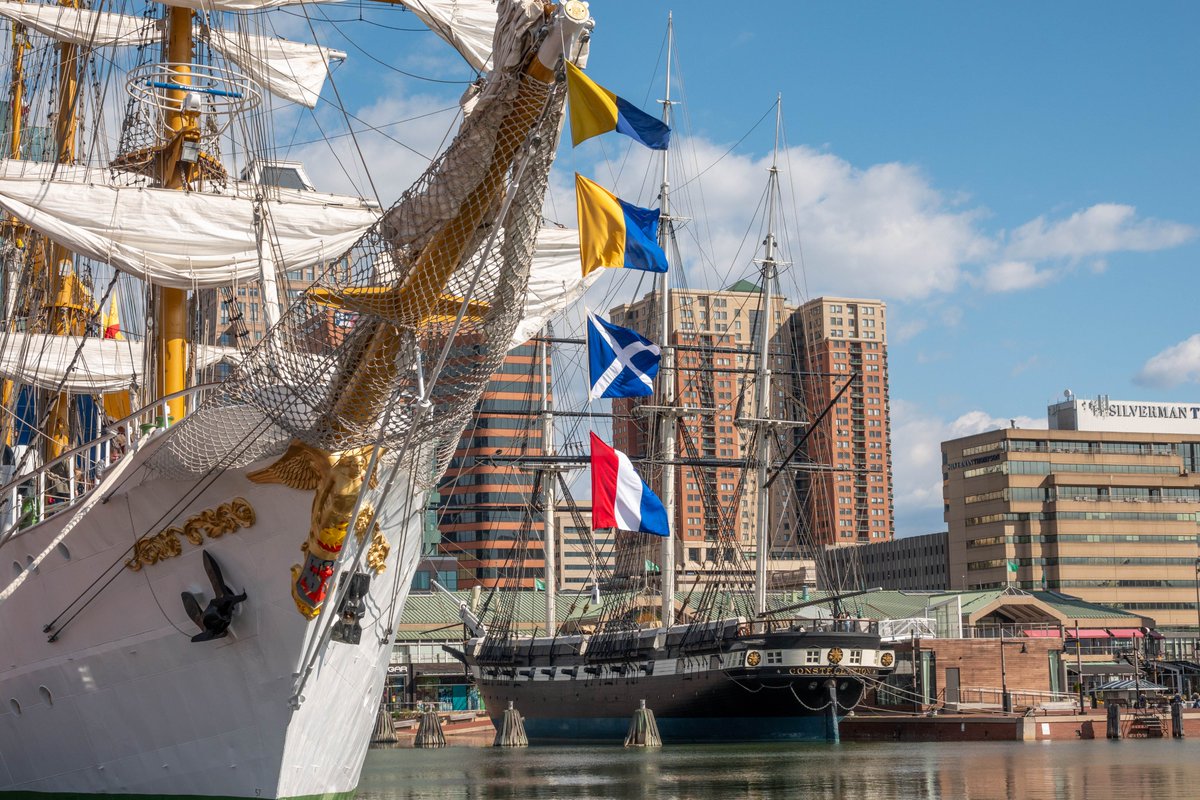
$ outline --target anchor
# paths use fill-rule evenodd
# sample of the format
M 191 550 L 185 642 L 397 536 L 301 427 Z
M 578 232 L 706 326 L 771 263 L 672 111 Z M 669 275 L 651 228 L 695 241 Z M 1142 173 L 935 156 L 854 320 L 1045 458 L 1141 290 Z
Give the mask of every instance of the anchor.
M 201 633 L 191 637 L 191 642 L 202 642 L 225 637 L 232 620 L 234 609 L 247 598 L 247 593 L 234 594 L 232 589 L 225 583 L 218 562 L 206 551 L 202 551 L 205 570 L 216 596 L 202 610 L 195 594 L 185 591 L 181 593 L 182 602 L 188 615 L 201 629 Z

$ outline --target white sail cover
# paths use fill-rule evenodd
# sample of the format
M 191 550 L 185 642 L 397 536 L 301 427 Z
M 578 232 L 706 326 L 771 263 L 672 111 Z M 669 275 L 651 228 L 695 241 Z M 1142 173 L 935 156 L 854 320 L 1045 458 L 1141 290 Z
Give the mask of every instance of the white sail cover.
M 43 389 L 89 394 L 123 391 L 136 386 L 145 386 L 140 376 L 145 362 L 144 345 L 139 342 L 88 337 L 19 333 L 5 333 L 0 350 L 0 377 Z M 197 368 L 203 368 L 222 362 L 232 364 L 240 363 L 241 354 L 232 348 L 216 346 L 197 346 L 192 349 Z
M 315 45 L 273 38 L 212 29 L 203 32 L 214 50 L 242 69 L 251 80 L 279 97 L 310 107 L 315 107 L 327 75 L 329 61 L 345 59 L 345 54 Z M 163 34 L 155 22 L 141 17 L 60 6 L 0 0 L 0 15 L 56 40 L 91 47 L 139 46 L 158 42 Z
M 551 228 L 543 227 L 539 232 L 534 258 L 531 265 L 523 317 L 514 331 L 510 344 L 510 349 L 528 341 L 552 317 L 580 298 L 597 279 L 602 271 L 596 270 L 583 277 L 580 259 L 578 231 L 574 229 Z
M 254 219 L 256 186 L 233 183 L 226 195 L 118 185 L 103 170 L 0 159 L 0 206 L 17 220 L 72 251 L 158 285 L 185 289 L 211 287 L 259 277 L 260 255 Z M 289 270 L 321 264 L 344 254 L 375 221 L 379 212 L 358 198 L 286 189 L 273 189 L 264 205 L 271 251 L 261 255 L 273 259 L 278 270 Z

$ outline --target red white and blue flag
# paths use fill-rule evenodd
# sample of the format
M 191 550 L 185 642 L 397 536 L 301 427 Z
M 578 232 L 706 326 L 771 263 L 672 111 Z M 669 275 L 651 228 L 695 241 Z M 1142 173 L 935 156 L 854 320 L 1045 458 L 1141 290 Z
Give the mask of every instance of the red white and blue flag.
M 662 536 L 669 536 L 669 525 L 663 504 L 638 474 L 625 454 L 609 446 L 593 432 L 591 436 L 592 508 L 593 529 L 611 528 L 647 533 Z

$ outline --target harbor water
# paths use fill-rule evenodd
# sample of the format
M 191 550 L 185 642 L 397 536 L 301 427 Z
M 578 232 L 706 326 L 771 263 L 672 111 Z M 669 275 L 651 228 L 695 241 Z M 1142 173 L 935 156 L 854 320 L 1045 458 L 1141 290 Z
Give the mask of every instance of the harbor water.
M 437 750 L 417 750 L 407 747 L 373 749 L 368 756 L 356 800 L 411 800 L 466 798 L 473 800 L 533 800 L 537 798 L 650 798 L 690 800 L 694 798 L 799 798 L 819 800 L 986 800 L 1004 798 L 1060 800 L 1182 800 L 1200 797 L 1200 740 L 1106 740 L 1053 742 L 873 743 L 701 746 L 668 746 L 651 750 L 604 746 L 535 747 L 516 749 L 486 747 L 491 738 L 468 741 L 456 737 L 457 745 Z

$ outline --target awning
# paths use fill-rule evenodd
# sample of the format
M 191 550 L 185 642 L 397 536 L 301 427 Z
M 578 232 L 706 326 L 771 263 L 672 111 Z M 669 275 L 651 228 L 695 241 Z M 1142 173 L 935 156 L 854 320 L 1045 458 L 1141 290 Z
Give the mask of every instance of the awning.
M 1023 636 L 1033 638 L 1060 638 L 1063 634 L 1057 629 L 1053 629 L 1039 628 L 1037 629 L 1026 629 L 1021 632 Z
M 1078 632 L 1078 638 L 1083 639 L 1137 638 L 1144 636 L 1138 628 L 1103 628 L 1089 629 L 1081 628 Z M 1076 635 L 1075 629 L 1067 626 L 1064 630 L 1067 638 L 1074 639 Z

